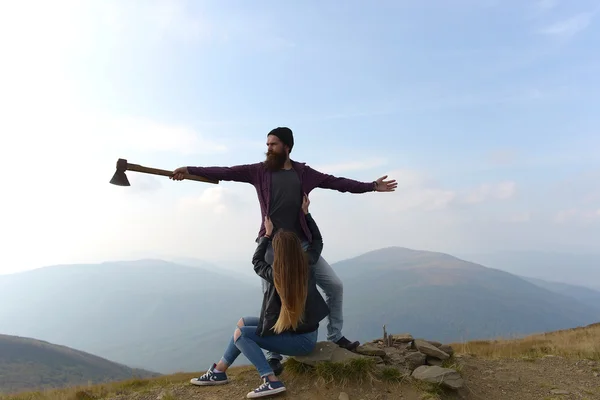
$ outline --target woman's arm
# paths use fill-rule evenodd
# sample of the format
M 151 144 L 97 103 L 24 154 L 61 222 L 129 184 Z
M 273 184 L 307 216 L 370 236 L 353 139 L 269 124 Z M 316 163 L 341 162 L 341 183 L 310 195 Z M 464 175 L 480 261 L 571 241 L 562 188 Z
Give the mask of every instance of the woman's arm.
M 317 262 L 321 255 L 323 248 L 323 239 L 317 224 L 308 210 L 310 202 L 306 194 L 303 200 L 302 209 L 305 215 L 308 227 L 311 232 L 312 236 L 312 242 L 309 246 L 306 252 L 307 252 L 309 265 L 313 265 Z
M 268 245 L 271 243 L 272 237 L 273 225 L 269 217 L 265 215 L 265 230 L 266 228 L 265 236 L 261 237 L 258 242 L 258 245 L 255 251 L 252 259 L 252 263 L 254 267 L 255 273 L 264 279 L 273 284 L 273 277 L 272 266 L 265 261 L 265 256 Z
M 265 257 L 266 251 L 268 246 L 271 241 L 271 238 L 267 236 L 264 236 L 259 239 L 258 244 L 253 256 L 252 261 L 254 268 L 255 273 L 264 279 L 273 284 L 273 279 L 272 266 L 265 261 Z

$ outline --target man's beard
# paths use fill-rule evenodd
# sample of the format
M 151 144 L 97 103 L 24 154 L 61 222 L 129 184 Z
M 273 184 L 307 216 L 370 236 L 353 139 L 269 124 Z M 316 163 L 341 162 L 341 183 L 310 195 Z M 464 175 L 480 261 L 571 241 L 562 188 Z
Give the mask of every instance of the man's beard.
M 279 170 L 283 168 L 287 159 L 287 156 L 284 152 L 280 153 L 269 151 L 266 154 L 265 163 L 268 170 L 274 171 Z

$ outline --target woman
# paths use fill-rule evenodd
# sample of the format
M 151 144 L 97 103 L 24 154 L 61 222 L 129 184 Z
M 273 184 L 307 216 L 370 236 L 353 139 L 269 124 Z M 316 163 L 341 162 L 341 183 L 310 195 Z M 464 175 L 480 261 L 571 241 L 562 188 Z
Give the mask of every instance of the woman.
M 268 282 L 263 299 L 260 317 L 243 317 L 238 322 L 237 327 L 221 360 L 200 377 L 191 379 L 192 384 L 201 386 L 208 385 L 219 385 L 229 383 L 226 371 L 242 352 L 256 368 L 264 383 L 248 394 L 246 398 L 257 398 L 279 393 L 287 390 L 282 382 L 276 377 L 263 354 L 262 349 L 290 356 L 306 355 L 314 349 L 317 341 L 319 324 L 329 313 L 328 306 L 317 289 L 314 274 L 310 266 L 319 259 L 323 246 L 322 236 L 308 209 L 310 202 L 305 194 L 303 201 L 302 208 L 314 239 L 305 254 L 300 240 L 294 233 L 286 231 L 278 231 L 273 238 L 273 225 L 268 216 L 265 219 L 266 234 L 260 238 L 252 260 L 255 272 Z M 268 245 L 271 240 L 274 254 L 273 265 L 265 262 L 265 255 Z

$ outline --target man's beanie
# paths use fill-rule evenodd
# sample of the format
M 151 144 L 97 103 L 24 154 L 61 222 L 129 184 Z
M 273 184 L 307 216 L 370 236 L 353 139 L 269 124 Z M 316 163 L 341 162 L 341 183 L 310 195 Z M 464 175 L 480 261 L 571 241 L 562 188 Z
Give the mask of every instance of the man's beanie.
M 272 135 L 277 136 L 285 145 L 289 146 L 290 150 L 293 148 L 294 142 L 292 130 L 286 127 L 277 127 L 269 132 L 267 136 Z

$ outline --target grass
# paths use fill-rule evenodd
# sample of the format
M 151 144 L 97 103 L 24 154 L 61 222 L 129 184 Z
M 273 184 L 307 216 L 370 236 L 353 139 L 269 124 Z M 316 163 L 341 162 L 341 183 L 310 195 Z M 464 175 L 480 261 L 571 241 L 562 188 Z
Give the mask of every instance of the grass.
M 366 358 L 360 358 L 352 359 L 345 363 L 324 362 L 320 363 L 313 367 L 303 364 L 292 358 L 285 361 L 285 368 L 287 373 L 292 376 L 310 376 L 316 378 L 321 384 L 333 383 L 337 383 L 343 386 L 350 382 L 361 384 L 367 381 L 371 382 L 376 379 L 376 364 L 375 360 Z
M 174 384 L 189 380 L 194 374 L 181 374 L 144 379 L 137 378 L 121 381 L 95 385 L 77 386 L 61 389 L 50 389 L 41 391 L 29 392 L 25 392 L 8 395 L 0 395 L 0 400 L 97 400 L 115 395 L 124 395 L 143 392 L 158 388 L 167 388 Z M 174 396 L 168 392 L 162 398 L 162 400 L 174 400 Z
M 530 362 L 546 355 L 553 355 L 576 359 L 600 360 L 600 323 L 587 326 L 546 333 L 531 335 L 518 339 L 505 339 L 472 341 L 463 343 L 452 343 L 451 345 L 457 353 L 473 355 L 478 357 L 495 359 L 506 358 L 520 358 Z

